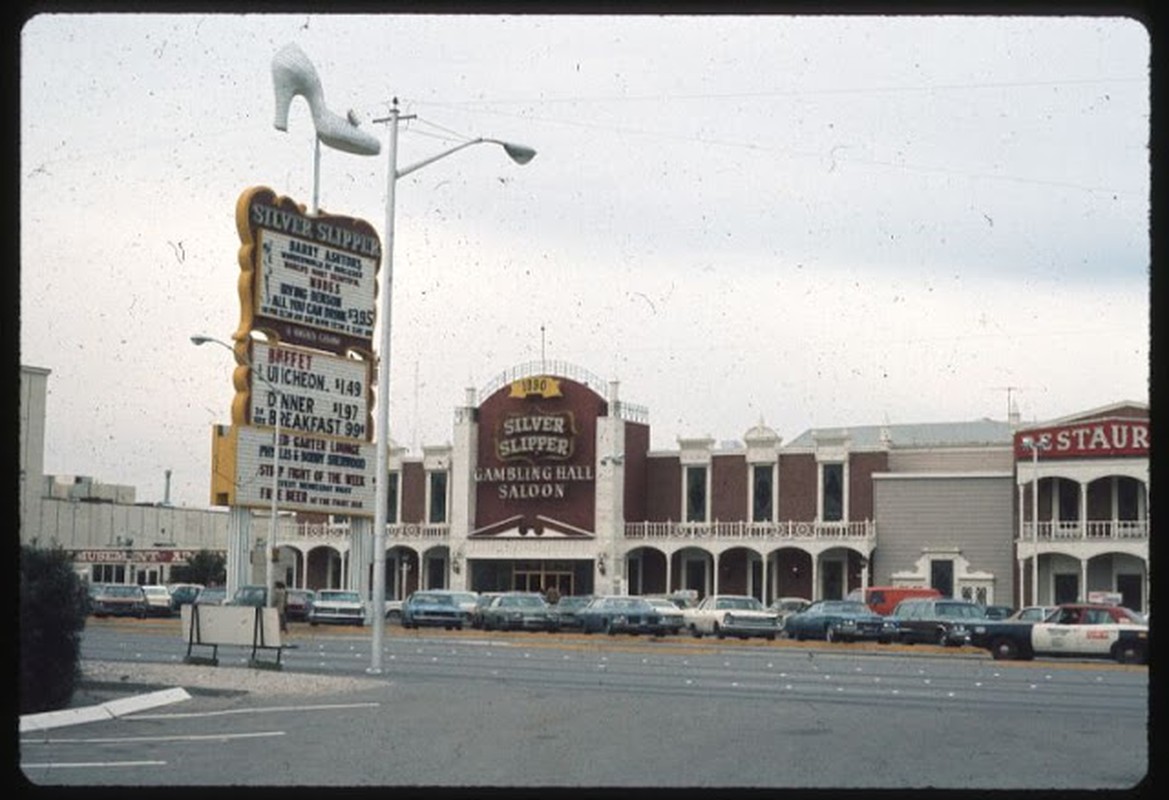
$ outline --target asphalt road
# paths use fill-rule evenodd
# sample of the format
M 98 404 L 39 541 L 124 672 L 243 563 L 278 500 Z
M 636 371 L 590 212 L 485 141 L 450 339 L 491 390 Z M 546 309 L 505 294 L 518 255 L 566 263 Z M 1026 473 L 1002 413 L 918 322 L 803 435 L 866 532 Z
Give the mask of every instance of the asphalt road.
M 1148 669 L 1103 662 L 997 662 L 976 651 L 784 642 L 500 633 L 411 631 L 390 627 L 385 638 L 384 672 L 371 687 L 328 695 L 196 694 L 186 702 L 140 714 L 21 737 L 21 763 L 30 782 L 46 785 L 206 785 L 299 786 L 620 787 L 1126 789 L 1142 780 L 1148 768 Z M 180 664 L 186 650 L 174 622 L 91 623 L 84 636 L 84 659 Z M 284 653 L 285 673 L 363 676 L 370 662 L 369 630 L 293 627 L 295 648 Z M 246 665 L 247 651 L 222 648 L 221 666 Z

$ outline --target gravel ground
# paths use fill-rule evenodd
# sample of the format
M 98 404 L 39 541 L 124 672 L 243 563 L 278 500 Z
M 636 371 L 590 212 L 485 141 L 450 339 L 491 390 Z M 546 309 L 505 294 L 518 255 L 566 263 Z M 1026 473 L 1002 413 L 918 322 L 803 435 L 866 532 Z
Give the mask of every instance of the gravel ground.
M 193 664 L 166 664 L 83 660 L 81 664 L 82 679 L 72 705 L 85 705 L 97 694 L 121 687 L 130 692 L 175 687 L 268 695 L 292 694 L 300 696 L 362 690 L 385 685 L 385 681 L 375 678 L 328 676 L 274 670 L 210 666 Z

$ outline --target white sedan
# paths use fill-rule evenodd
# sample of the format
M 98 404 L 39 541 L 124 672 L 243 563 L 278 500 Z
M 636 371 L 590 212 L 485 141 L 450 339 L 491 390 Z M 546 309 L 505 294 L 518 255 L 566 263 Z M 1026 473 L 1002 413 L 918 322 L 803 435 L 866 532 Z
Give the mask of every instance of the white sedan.
M 759 600 L 751 596 L 737 595 L 712 595 L 702 600 L 696 607 L 683 610 L 684 627 L 697 638 L 710 634 L 720 638 L 730 635 L 745 639 L 751 636 L 762 636 L 774 641 L 780 629 L 778 613 L 765 608 Z
M 357 591 L 323 589 L 318 591 L 310 610 L 308 620 L 311 625 L 315 626 L 321 623 L 333 623 L 363 625 L 365 620 L 366 607 Z

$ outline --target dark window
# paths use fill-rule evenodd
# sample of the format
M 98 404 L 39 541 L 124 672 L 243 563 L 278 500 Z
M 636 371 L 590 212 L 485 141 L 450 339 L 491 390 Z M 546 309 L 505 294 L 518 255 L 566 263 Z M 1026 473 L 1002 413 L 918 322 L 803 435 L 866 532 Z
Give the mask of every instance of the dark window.
M 753 471 L 753 501 L 752 520 L 758 522 L 771 521 L 773 515 L 772 511 L 773 505 L 773 470 L 771 465 L 756 465 Z
M 1117 481 L 1117 519 L 1127 521 L 1139 520 L 1139 502 L 1138 497 L 1140 486 L 1139 482 L 1131 478 L 1121 476 Z
M 398 498 L 399 473 L 395 472 L 390 472 L 388 476 L 387 491 L 387 524 L 396 524 L 398 520 L 397 518 Z
M 1059 480 L 1058 487 L 1059 519 L 1063 521 L 1075 521 L 1079 519 L 1079 488 L 1077 483 L 1066 480 Z
M 430 506 L 429 523 L 446 523 L 447 500 L 446 496 L 447 476 L 446 472 L 430 472 Z
M 686 522 L 706 522 L 706 467 L 688 467 L 686 474 Z
M 823 479 L 823 494 L 822 503 L 823 513 L 822 520 L 828 522 L 839 521 L 843 520 L 843 463 L 826 463 L 822 465 Z
M 930 564 L 931 576 L 931 587 L 936 589 L 945 597 L 949 597 L 953 596 L 953 587 L 954 565 L 952 560 L 931 560 Z

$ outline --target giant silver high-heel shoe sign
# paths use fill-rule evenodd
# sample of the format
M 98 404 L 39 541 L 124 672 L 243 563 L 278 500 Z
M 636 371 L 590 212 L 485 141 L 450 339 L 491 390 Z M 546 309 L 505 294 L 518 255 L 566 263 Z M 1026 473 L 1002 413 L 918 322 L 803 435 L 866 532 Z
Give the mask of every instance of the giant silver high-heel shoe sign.
M 359 155 L 378 155 L 381 143 L 373 136 L 359 129 L 355 113 L 351 109 L 345 117 L 338 116 L 326 107 L 320 79 L 312 63 L 298 46 L 290 43 L 277 52 L 272 61 L 272 71 L 276 100 L 274 126 L 278 130 L 287 131 L 289 107 L 293 98 L 298 95 L 305 98 L 309 106 L 319 141 L 332 148 Z

